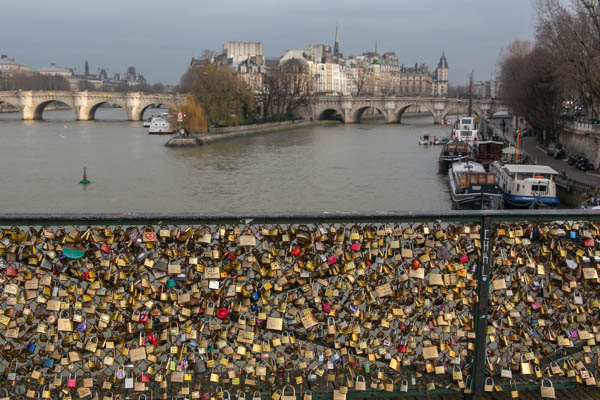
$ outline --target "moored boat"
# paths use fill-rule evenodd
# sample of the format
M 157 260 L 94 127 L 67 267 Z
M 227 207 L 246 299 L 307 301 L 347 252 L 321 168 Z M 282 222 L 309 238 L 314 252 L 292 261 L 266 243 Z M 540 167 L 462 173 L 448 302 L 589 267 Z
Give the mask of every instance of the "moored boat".
M 504 202 L 505 206 L 513 208 L 526 208 L 555 207 L 559 204 L 554 177 L 559 174 L 549 166 L 540 165 L 504 164 L 497 161 L 490 164 L 490 172 L 495 173 L 499 188 L 502 190 Z
M 503 195 L 496 182 L 495 174 L 487 172 L 481 164 L 470 161 L 453 163 L 450 167 L 448 174 L 449 174 L 450 193 L 453 203 L 456 208 L 478 209 L 501 209 L 503 202 Z
M 447 173 L 449 168 L 452 164 L 456 162 L 465 161 L 469 158 L 470 152 L 469 148 L 467 144 L 463 142 L 458 142 L 450 141 L 445 144 L 440 154 L 438 164 L 439 162 L 439 173 Z
M 148 133 L 151 134 L 170 134 L 174 133 L 174 129 L 172 128 L 170 123 L 167 118 L 159 117 L 154 117 L 151 122 Z
M 477 141 L 472 143 L 472 159 L 476 162 L 483 164 L 484 168 L 488 169 L 490 164 L 495 161 L 502 159 L 503 155 L 503 143 L 496 141 Z
M 420 139 L 419 140 L 419 145 L 433 145 L 437 139 L 429 132 L 424 132 Z

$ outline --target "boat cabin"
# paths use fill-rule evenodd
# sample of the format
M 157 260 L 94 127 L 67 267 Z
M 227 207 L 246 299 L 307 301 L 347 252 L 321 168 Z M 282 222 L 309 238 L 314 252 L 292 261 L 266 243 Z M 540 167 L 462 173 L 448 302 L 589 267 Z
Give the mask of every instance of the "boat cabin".
M 478 130 L 455 129 L 453 132 L 453 140 L 463 142 L 471 143 L 477 141 L 478 141 Z
M 473 143 L 473 159 L 487 168 L 491 162 L 496 161 L 502 159 L 503 155 L 503 143 L 495 141 L 479 141 Z
M 553 179 L 558 173 L 549 166 L 539 165 L 507 164 L 503 166 L 496 162 L 492 164 L 498 180 L 499 187 L 507 194 L 513 196 L 543 198 L 547 197 L 556 198 L 556 187 Z
M 457 119 L 457 127 L 455 127 L 459 130 L 474 130 L 476 129 L 475 118 L 473 117 L 462 117 Z
M 480 165 L 476 163 L 467 163 L 457 163 L 453 165 L 453 172 L 456 176 L 457 188 L 459 192 L 464 192 L 470 190 L 480 190 L 482 186 L 494 186 L 496 183 L 496 177 L 494 173 L 489 173 Z

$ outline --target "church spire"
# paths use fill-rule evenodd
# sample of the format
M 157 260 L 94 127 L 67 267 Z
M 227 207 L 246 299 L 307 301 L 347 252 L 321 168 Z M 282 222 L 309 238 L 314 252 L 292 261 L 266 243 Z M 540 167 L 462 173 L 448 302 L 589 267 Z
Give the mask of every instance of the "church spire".
M 333 50 L 334 55 L 338 55 L 339 53 L 339 49 L 338 32 L 338 25 L 336 21 L 336 29 L 334 45 L 334 52 Z

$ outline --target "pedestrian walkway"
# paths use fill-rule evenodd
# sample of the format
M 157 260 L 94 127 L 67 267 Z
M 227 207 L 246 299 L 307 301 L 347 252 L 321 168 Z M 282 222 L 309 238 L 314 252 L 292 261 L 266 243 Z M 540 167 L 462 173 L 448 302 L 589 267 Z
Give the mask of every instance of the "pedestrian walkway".
M 564 176 L 569 179 L 589 186 L 600 187 L 600 176 L 595 174 L 586 173 L 577 169 L 576 167 L 568 164 L 565 159 L 557 160 L 552 157 L 547 155 L 546 151 L 539 148 L 535 137 L 523 137 L 522 144 L 523 148 L 523 152 L 530 156 L 536 164 L 547 165 L 551 167 Z M 515 146 L 512 130 L 507 127 L 507 132 L 512 132 L 505 135 L 505 139 Z M 497 129 L 500 135 L 502 132 L 498 122 L 497 126 L 495 122 L 491 124 Z

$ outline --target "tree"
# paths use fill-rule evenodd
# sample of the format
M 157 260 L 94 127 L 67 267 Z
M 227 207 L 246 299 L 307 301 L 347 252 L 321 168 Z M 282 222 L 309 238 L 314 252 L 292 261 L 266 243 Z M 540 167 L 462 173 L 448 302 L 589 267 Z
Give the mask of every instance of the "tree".
M 560 115 L 564 91 L 552 62 L 552 54 L 542 47 L 526 42 L 514 41 L 500 57 L 500 73 L 503 84 L 502 89 L 502 98 L 506 105 L 516 114 L 522 116 L 537 130 L 546 134 L 544 141 L 554 140 L 561 128 L 561 122 Z
M 202 106 L 209 121 L 214 124 L 225 125 L 238 125 L 253 115 L 254 109 L 254 94 L 244 81 L 239 80 L 229 68 L 212 65 L 199 65 L 186 70 L 180 81 L 180 89 L 193 95 L 196 103 Z
M 296 59 L 289 59 L 279 66 L 271 68 L 267 71 L 263 79 L 263 84 L 261 89 L 257 94 L 257 98 L 258 102 L 261 106 L 264 116 L 280 116 L 286 114 L 292 114 L 302 107 L 306 106 L 311 103 L 313 88 L 313 79 L 309 73 L 307 65 L 300 60 Z
M 537 38 L 538 44 L 552 55 L 552 61 L 556 68 L 561 83 L 564 88 L 577 94 L 580 100 L 590 109 L 596 109 L 600 104 L 600 52 L 600 0 L 571 0 L 568 6 L 563 5 L 559 0 L 537 0 L 538 17 Z
M 356 90 L 354 94 L 358 96 L 362 94 L 366 83 L 368 79 L 368 74 L 364 67 L 353 67 L 352 70 L 352 79 Z
M 85 62 L 85 68 L 84 66 L 85 74 L 86 77 L 89 76 L 89 65 L 87 59 Z
M 178 112 L 182 112 L 184 116 L 183 125 L 184 129 L 189 132 L 199 132 L 206 134 L 208 130 L 208 121 L 201 105 L 197 104 L 193 94 L 187 94 L 183 107 L 176 109 L 171 109 L 170 111 L 171 115 L 176 115 Z M 171 123 L 174 127 L 178 122 L 171 120 Z

